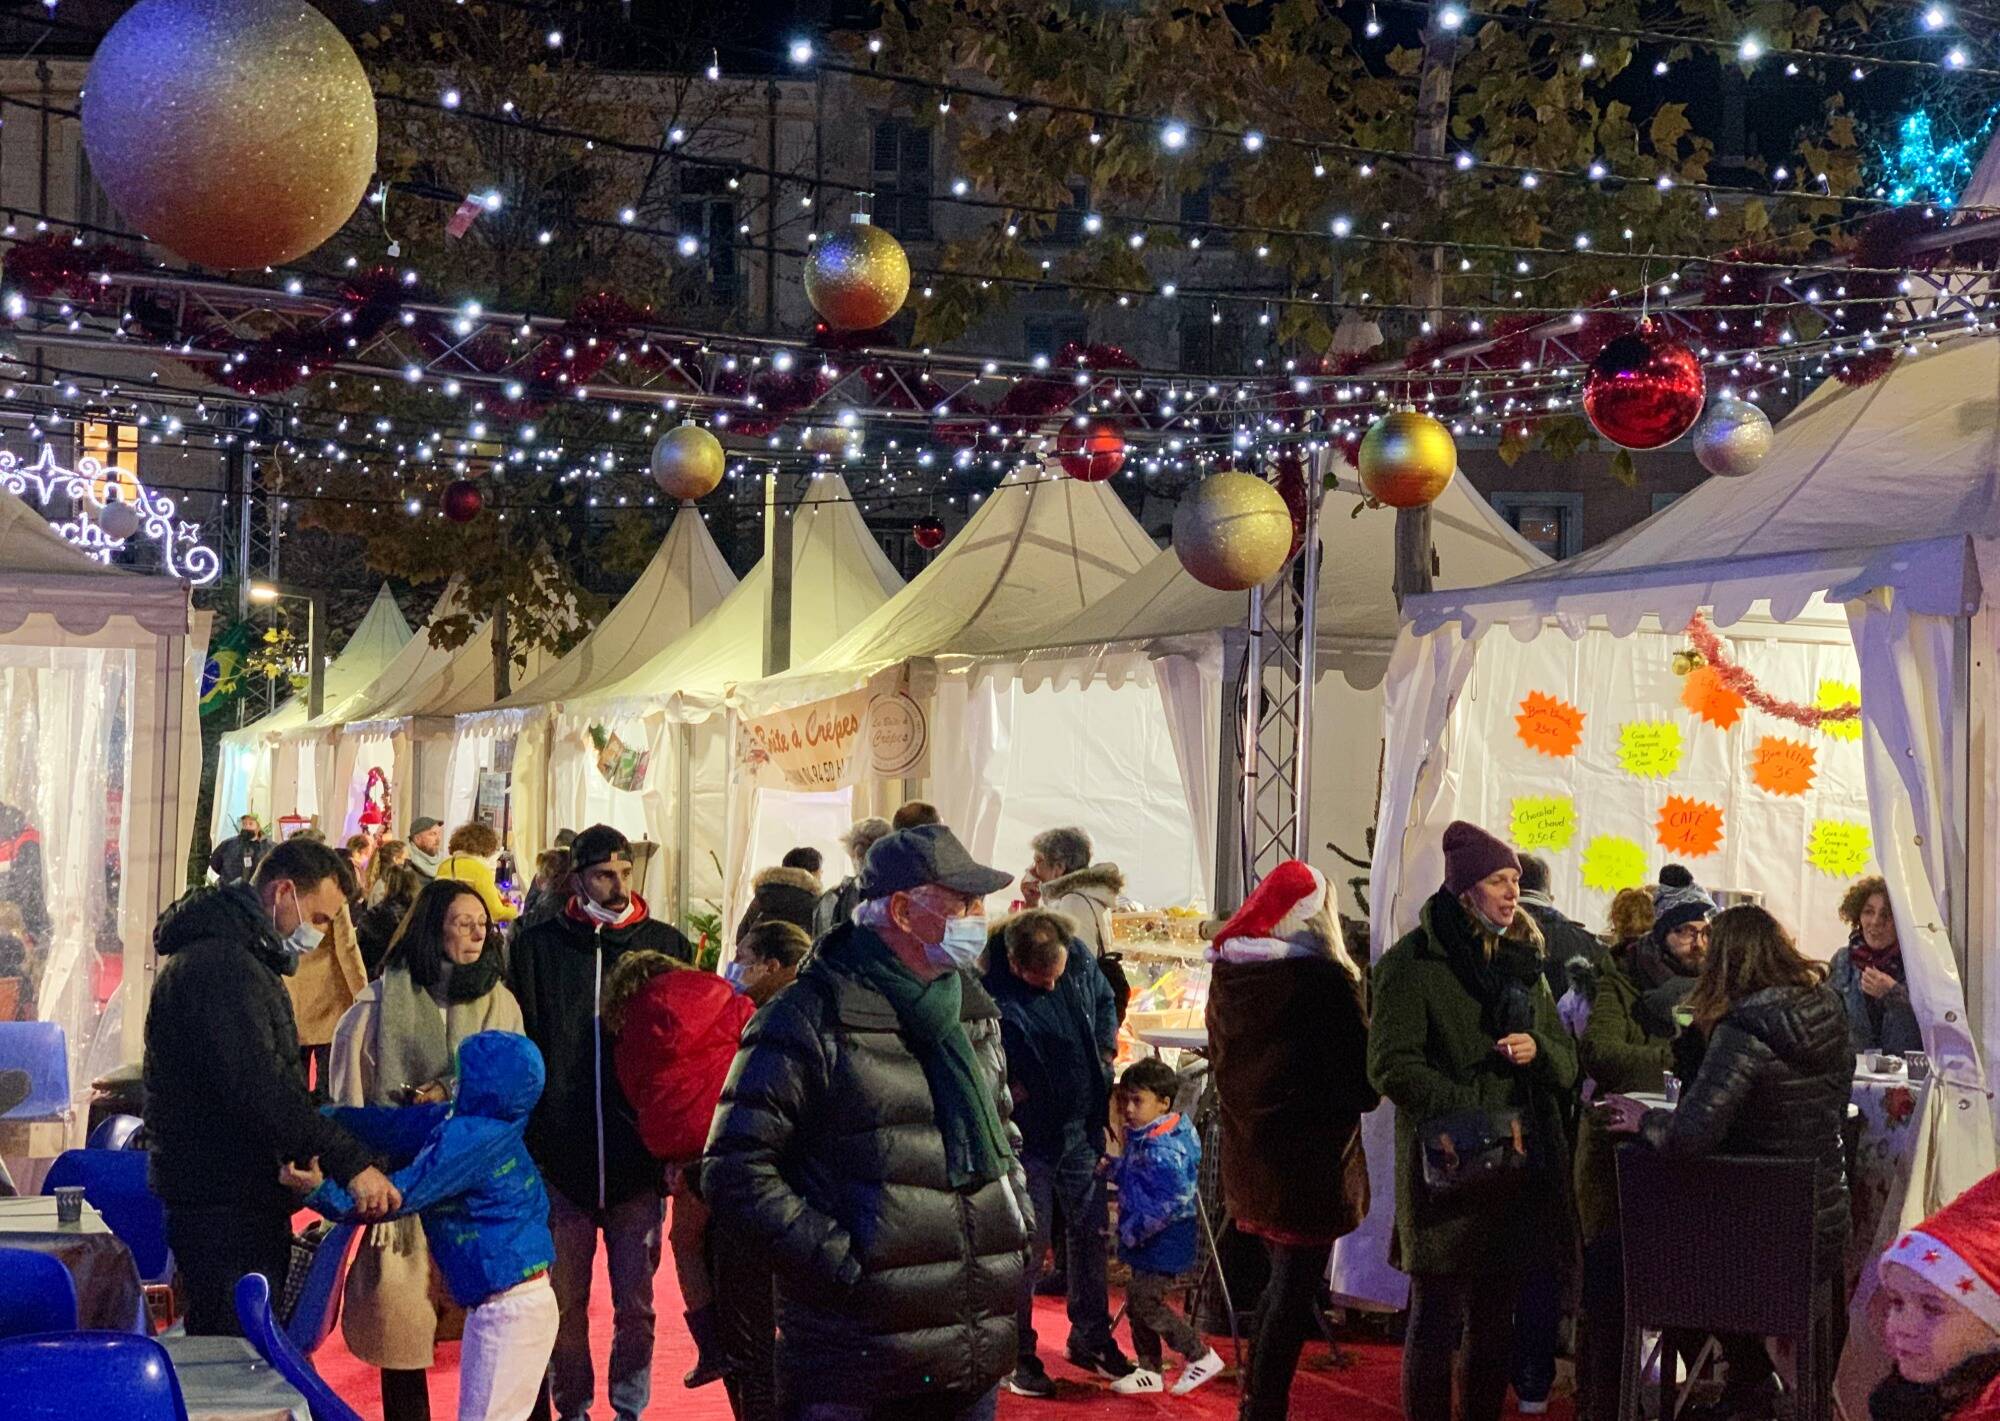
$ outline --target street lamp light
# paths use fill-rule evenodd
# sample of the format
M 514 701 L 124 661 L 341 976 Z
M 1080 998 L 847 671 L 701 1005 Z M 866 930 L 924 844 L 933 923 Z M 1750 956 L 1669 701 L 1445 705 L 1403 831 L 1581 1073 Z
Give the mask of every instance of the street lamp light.
M 307 694 L 309 719 L 317 719 L 323 711 L 323 669 L 322 640 L 326 618 L 324 596 L 320 591 L 285 583 L 253 582 L 248 589 L 249 601 L 268 606 L 282 600 L 305 601 L 308 608 L 307 648 L 308 666 L 308 683 Z

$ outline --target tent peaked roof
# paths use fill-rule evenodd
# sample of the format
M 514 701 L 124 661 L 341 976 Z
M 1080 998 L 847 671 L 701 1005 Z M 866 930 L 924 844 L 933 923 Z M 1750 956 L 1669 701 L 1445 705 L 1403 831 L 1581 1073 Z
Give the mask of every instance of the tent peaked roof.
M 384 708 L 428 684 L 458 655 L 458 649 L 444 649 L 432 644 L 430 630 L 435 624 L 465 612 L 465 596 L 462 580 L 454 576 L 440 594 L 423 626 L 406 640 L 375 677 L 351 691 L 337 695 L 328 687 L 321 717 L 301 724 L 316 729 L 334 728 L 344 724 L 379 718 Z M 483 622 L 473 636 L 476 641 L 484 635 Z
M 413 634 L 391 590 L 383 583 L 368 610 L 337 656 L 324 668 L 322 692 L 323 707 L 334 705 L 372 684 L 410 640 Z M 304 726 L 308 719 L 306 698 L 294 695 L 264 716 L 229 733 L 229 737 L 254 737 Z
M 818 656 L 745 694 L 757 706 L 796 703 L 837 693 L 862 682 L 882 668 L 918 658 L 980 655 L 1033 643 L 1124 582 L 1154 557 L 1158 549 L 1107 484 L 1076 481 L 1041 465 L 1023 465 L 1001 482 L 959 533 L 908 586 Z
M 589 694 L 626 678 L 675 641 L 717 607 L 737 583 L 708 530 L 707 523 L 693 503 L 683 501 L 666 536 L 636 583 L 584 640 L 542 674 L 496 705 L 501 709 L 527 707 Z
M 149 575 L 101 563 L 68 542 L 33 506 L 0 486 L 0 630 L 10 630 L 34 612 L 53 612 L 66 629 L 81 634 L 101 628 L 112 615 L 127 615 L 162 635 L 189 631 L 189 589 L 173 577 Z
M 1324 551 L 1319 576 L 1316 642 L 1323 668 L 1338 666 L 1358 685 L 1374 685 L 1401 624 L 1393 593 L 1393 515 L 1360 506 L 1363 492 L 1352 464 L 1343 462 L 1319 516 L 1320 543 Z M 1248 593 L 1215 591 L 1192 578 L 1169 547 L 1128 581 L 1049 634 L 1042 646 L 1057 653 L 1088 648 L 1139 648 L 1246 624 Z M 1452 479 L 1433 506 L 1433 535 L 1440 585 L 1454 587 L 1484 584 L 1547 565 L 1549 560 L 1506 524 L 1462 474 Z
M 1885 377 L 1856 389 L 1828 379 L 1783 423 L 1762 466 L 1746 477 L 1711 479 L 1624 535 L 1565 562 L 1491 586 L 1412 598 L 1412 619 L 1420 632 L 1455 619 L 1473 628 L 1499 622 L 1534 623 L 1545 617 L 1607 616 L 1614 630 L 1629 631 L 1648 613 L 1677 628 L 1699 607 L 1711 606 L 1720 625 L 1740 619 L 1756 601 L 1768 599 L 1774 617 L 1791 620 L 1818 594 L 1839 602 L 1877 587 L 1895 587 L 1910 610 L 1960 616 L 1978 605 L 1979 575 L 1969 540 L 2000 539 L 2000 341 L 1961 337 L 1935 351 L 1897 360 Z
M 794 517 L 791 646 L 794 659 L 810 659 L 882 606 L 903 583 L 869 531 L 844 480 L 836 473 L 815 478 Z M 770 615 L 771 579 L 769 558 L 760 559 L 713 613 L 627 678 L 588 698 L 591 705 L 673 699 L 686 711 L 707 713 L 731 683 L 762 675 Z

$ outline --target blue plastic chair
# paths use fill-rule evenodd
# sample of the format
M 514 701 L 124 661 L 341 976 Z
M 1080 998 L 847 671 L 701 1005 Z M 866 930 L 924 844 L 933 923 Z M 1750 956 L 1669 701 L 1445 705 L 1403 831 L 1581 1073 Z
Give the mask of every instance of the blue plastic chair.
M 64 1151 L 52 1164 L 42 1186 L 43 1195 L 52 1194 L 59 1187 L 83 1187 L 86 1200 L 101 1214 L 114 1234 L 130 1248 L 142 1280 L 152 1285 L 171 1281 L 173 1262 L 166 1235 L 166 1215 L 163 1203 L 151 1191 L 147 1181 L 148 1153 L 134 1150 L 87 1149 Z
M 343 1281 L 349 1256 L 360 1229 L 357 1224 L 342 1222 L 335 1224 L 322 1241 L 306 1274 L 291 1316 L 285 1324 L 286 1334 L 300 1353 L 308 1357 L 315 1353 L 330 1334 L 338 1319 Z
M 125 1150 L 133 1147 L 133 1142 L 143 1127 L 143 1119 L 136 1115 L 116 1114 L 104 1118 L 91 1133 L 86 1143 L 88 1148 L 94 1150 Z
M 74 1421 L 86 1417 L 114 1417 L 121 1421 L 189 1421 L 185 1402 L 167 1351 L 153 1339 L 127 1333 L 85 1331 L 41 1335 L 0 1340 L 0 1392 L 8 1421 Z
M 30 1087 L 28 1098 L 0 1117 L 11 1120 L 49 1119 L 61 1116 L 71 1108 L 66 1037 L 60 1025 L 49 1022 L 0 1022 L 0 1070 L 23 1069 L 29 1073 Z
M 39 1333 L 75 1331 L 78 1323 L 78 1305 L 73 1280 L 67 1268 L 56 1257 L 26 1249 L 0 1248 L 0 1339 Z
M 246 1338 L 264 1359 L 305 1397 L 315 1421 L 361 1421 L 360 1415 L 347 1405 L 317 1373 L 306 1356 L 301 1354 L 273 1316 L 269 1282 L 262 1274 L 250 1273 L 239 1280 L 234 1297 L 238 1319 Z

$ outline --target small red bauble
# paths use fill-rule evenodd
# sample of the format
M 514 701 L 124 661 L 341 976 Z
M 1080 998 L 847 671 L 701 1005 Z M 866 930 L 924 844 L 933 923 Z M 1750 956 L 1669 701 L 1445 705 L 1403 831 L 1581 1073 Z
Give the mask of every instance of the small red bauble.
M 1069 476 L 1080 481 L 1095 482 L 1108 480 L 1120 471 L 1125 458 L 1126 448 L 1122 434 L 1115 425 L 1099 421 L 1083 431 L 1072 426 L 1064 429 L 1058 438 L 1057 445 L 1061 464 Z
M 927 516 L 916 521 L 912 526 L 912 534 L 919 547 L 926 551 L 934 551 L 946 541 L 946 529 L 944 523 L 936 517 Z
M 1590 422 L 1599 433 L 1624 448 L 1648 451 L 1673 442 L 1693 427 L 1701 413 L 1705 397 L 1705 379 L 1698 357 L 1683 343 L 1668 337 L 1649 323 L 1642 323 L 1638 330 L 1609 342 L 1591 364 L 1584 382 L 1583 404 Z
M 478 516 L 483 508 L 483 496 L 476 484 L 470 480 L 460 479 L 449 484 L 443 492 L 440 502 L 442 510 L 447 518 L 456 523 L 468 523 Z

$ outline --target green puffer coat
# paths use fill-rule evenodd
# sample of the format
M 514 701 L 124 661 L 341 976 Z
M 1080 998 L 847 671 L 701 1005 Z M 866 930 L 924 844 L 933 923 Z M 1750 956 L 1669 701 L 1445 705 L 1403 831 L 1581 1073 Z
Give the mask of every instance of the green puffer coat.
M 1578 1079 L 1575 1050 L 1538 969 L 1529 988 L 1536 1059 L 1527 1067 L 1513 1067 L 1496 1054 L 1480 1003 L 1455 971 L 1443 935 L 1481 932 L 1455 898 L 1441 890 L 1424 905 L 1419 926 L 1395 944 L 1374 966 L 1368 1066 L 1371 1083 L 1396 1106 L 1396 1227 L 1390 1262 L 1411 1274 L 1464 1273 L 1504 1260 L 1517 1269 L 1530 1249 L 1567 1258 L 1572 1208 L 1569 1197 L 1570 1154 L 1562 1123 L 1562 1101 Z M 1521 1189 L 1500 1199 L 1432 1199 L 1422 1183 L 1417 1130 L 1423 1122 L 1470 1109 L 1498 1109 L 1521 1108 L 1537 1165 Z M 1542 952 L 1541 935 L 1528 914 L 1519 911 L 1506 936 Z
M 1579 1049 L 1581 1072 L 1595 1084 L 1595 1097 L 1659 1090 L 1663 1073 L 1672 1069 L 1672 1037 L 1650 1035 L 1634 1013 L 1640 993 L 1623 952 L 1607 959 Z M 1617 1227 L 1615 1141 L 1586 1107 L 1578 1140 L 1575 1180 L 1582 1240 L 1588 1244 Z

